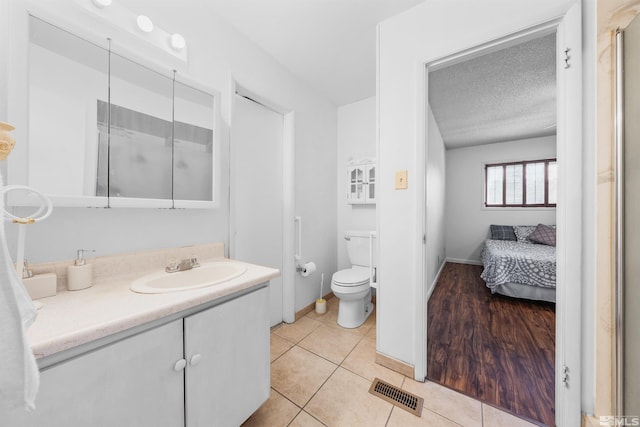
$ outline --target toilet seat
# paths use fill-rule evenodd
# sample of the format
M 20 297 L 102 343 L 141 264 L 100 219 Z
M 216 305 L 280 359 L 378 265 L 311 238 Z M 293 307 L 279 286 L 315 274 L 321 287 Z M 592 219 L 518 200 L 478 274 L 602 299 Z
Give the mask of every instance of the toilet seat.
M 360 286 L 368 283 L 370 278 L 368 269 L 363 269 L 351 268 L 338 271 L 332 277 L 332 282 L 337 285 L 346 287 L 355 286 Z

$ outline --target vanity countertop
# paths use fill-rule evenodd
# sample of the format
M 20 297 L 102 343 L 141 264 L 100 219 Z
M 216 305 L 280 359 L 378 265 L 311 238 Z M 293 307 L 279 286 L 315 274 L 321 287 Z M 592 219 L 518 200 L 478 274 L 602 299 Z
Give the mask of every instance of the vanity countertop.
M 244 263 L 248 268 L 243 275 L 223 283 L 204 288 L 159 294 L 142 294 L 131 291 L 129 287 L 132 281 L 141 276 L 141 273 L 115 276 L 109 281 L 96 284 L 89 288 L 77 291 L 59 291 L 56 296 L 39 299 L 44 305 L 38 312 L 38 317 L 28 330 L 27 335 L 33 352 L 36 358 L 43 358 L 171 315 L 204 304 L 238 293 L 279 276 L 279 270 L 251 264 Z

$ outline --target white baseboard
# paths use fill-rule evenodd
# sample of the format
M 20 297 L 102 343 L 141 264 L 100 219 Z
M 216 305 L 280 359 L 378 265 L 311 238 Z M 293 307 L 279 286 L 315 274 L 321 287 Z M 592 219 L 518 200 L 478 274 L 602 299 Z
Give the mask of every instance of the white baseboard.
M 448 262 L 464 264 L 475 265 L 482 265 L 482 262 L 478 260 L 459 259 L 453 258 L 446 258 L 447 263 Z
M 446 260 L 442 262 L 440 267 L 437 273 L 428 290 L 427 293 L 426 298 L 428 302 L 434 289 L 439 279 L 441 272 L 442 272 L 447 260 Z

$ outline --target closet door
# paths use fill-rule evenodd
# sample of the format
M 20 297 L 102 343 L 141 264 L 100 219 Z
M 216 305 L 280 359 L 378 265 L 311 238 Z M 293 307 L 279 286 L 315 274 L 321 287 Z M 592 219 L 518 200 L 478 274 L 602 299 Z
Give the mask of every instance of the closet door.
M 232 194 L 233 244 L 231 257 L 239 260 L 283 270 L 284 250 L 284 195 L 283 164 L 284 122 L 283 116 L 255 102 L 238 95 L 235 97 L 231 135 L 232 179 L 231 190 Z M 272 327 L 283 321 L 283 284 L 282 277 L 271 279 L 270 286 L 270 323 Z

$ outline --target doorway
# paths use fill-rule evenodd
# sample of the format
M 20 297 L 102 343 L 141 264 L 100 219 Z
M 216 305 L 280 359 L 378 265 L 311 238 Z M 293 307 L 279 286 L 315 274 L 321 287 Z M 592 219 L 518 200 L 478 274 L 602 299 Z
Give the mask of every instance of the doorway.
M 230 256 L 239 260 L 275 268 L 281 271 L 281 276 L 270 281 L 270 325 L 274 326 L 293 317 L 293 275 L 295 271 L 293 266 L 293 183 L 293 113 L 287 113 L 243 89 L 238 86 L 233 101 L 231 140 L 231 188 L 230 193 L 231 217 Z
M 428 182 L 427 214 L 444 213 L 428 221 L 432 249 L 438 253 L 438 261 L 447 260 L 429 298 L 427 379 L 436 382 L 525 418 L 554 425 L 555 305 L 536 302 L 542 297 L 555 302 L 555 280 L 541 281 L 550 270 L 556 271 L 555 247 L 508 240 L 485 240 L 493 224 L 513 230 L 505 239 L 515 238 L 514 226 L 556 225 L 556 181 L 547 179 L 547 161 L 556 166 L 556 34 L 549 29 L 482 52 L 428 67 L 429 128 L 427 180 L 434 175 L 444 176 L 444 182 Z M 473 265 L 481 262 L 485 243 L 493 252 L 487 269 Z M 538 273 L 521 268 L 521 259 L 535 262 Z
M 520 43 L 525 40 L 551 33 L 556 33 L 557 65 L 557 106 L 556 121 L 558 176 L 558 186 L 556 216 L 557 232 L 557 255 L 556 321 L 555 388 L 555 424 L 560 425 L 577 425 L 580 421 L 580 352 L 574 350 L 581 347 L 580 305 L 570 303 L 580 299 L 582 266 L 581 255 L 582 181 L 582 166 L 579 161 L 571 160 L 581 158 L 582 107 L 581 86 L 582 82 L 581 47 L 581 5 L 577 2 L 563 17 L 547 23 L 447 57 L 424 64 L 424 70 L 419 87 L 423 97 L 419 119 L 422 124 L 420 137 L 425 143 L 421 148 L 420 158 L 424 160 L 419 169 L 419 177 L 424 180 L 424 197 L 421 209 L 423 214 L 422 273 L 422 282 L 417 288 L 416 358 L 415 379 L 427 378 L 427 304 L 429 296 L 449 247 L 442 251 L 433 246 L 433 225 L 430 221 L 438 217 L 438 212 L 430 212 L 428 202 L 433 196 L 429 190 L 434 181 L 430 174 L 430 154 L 428 149 L 429 131 L 428 109 L 429 91 L 429 70 L 449 61 L 459 61 Z M 477 183 L 476 188 L 482 192 L 481 183 Z

